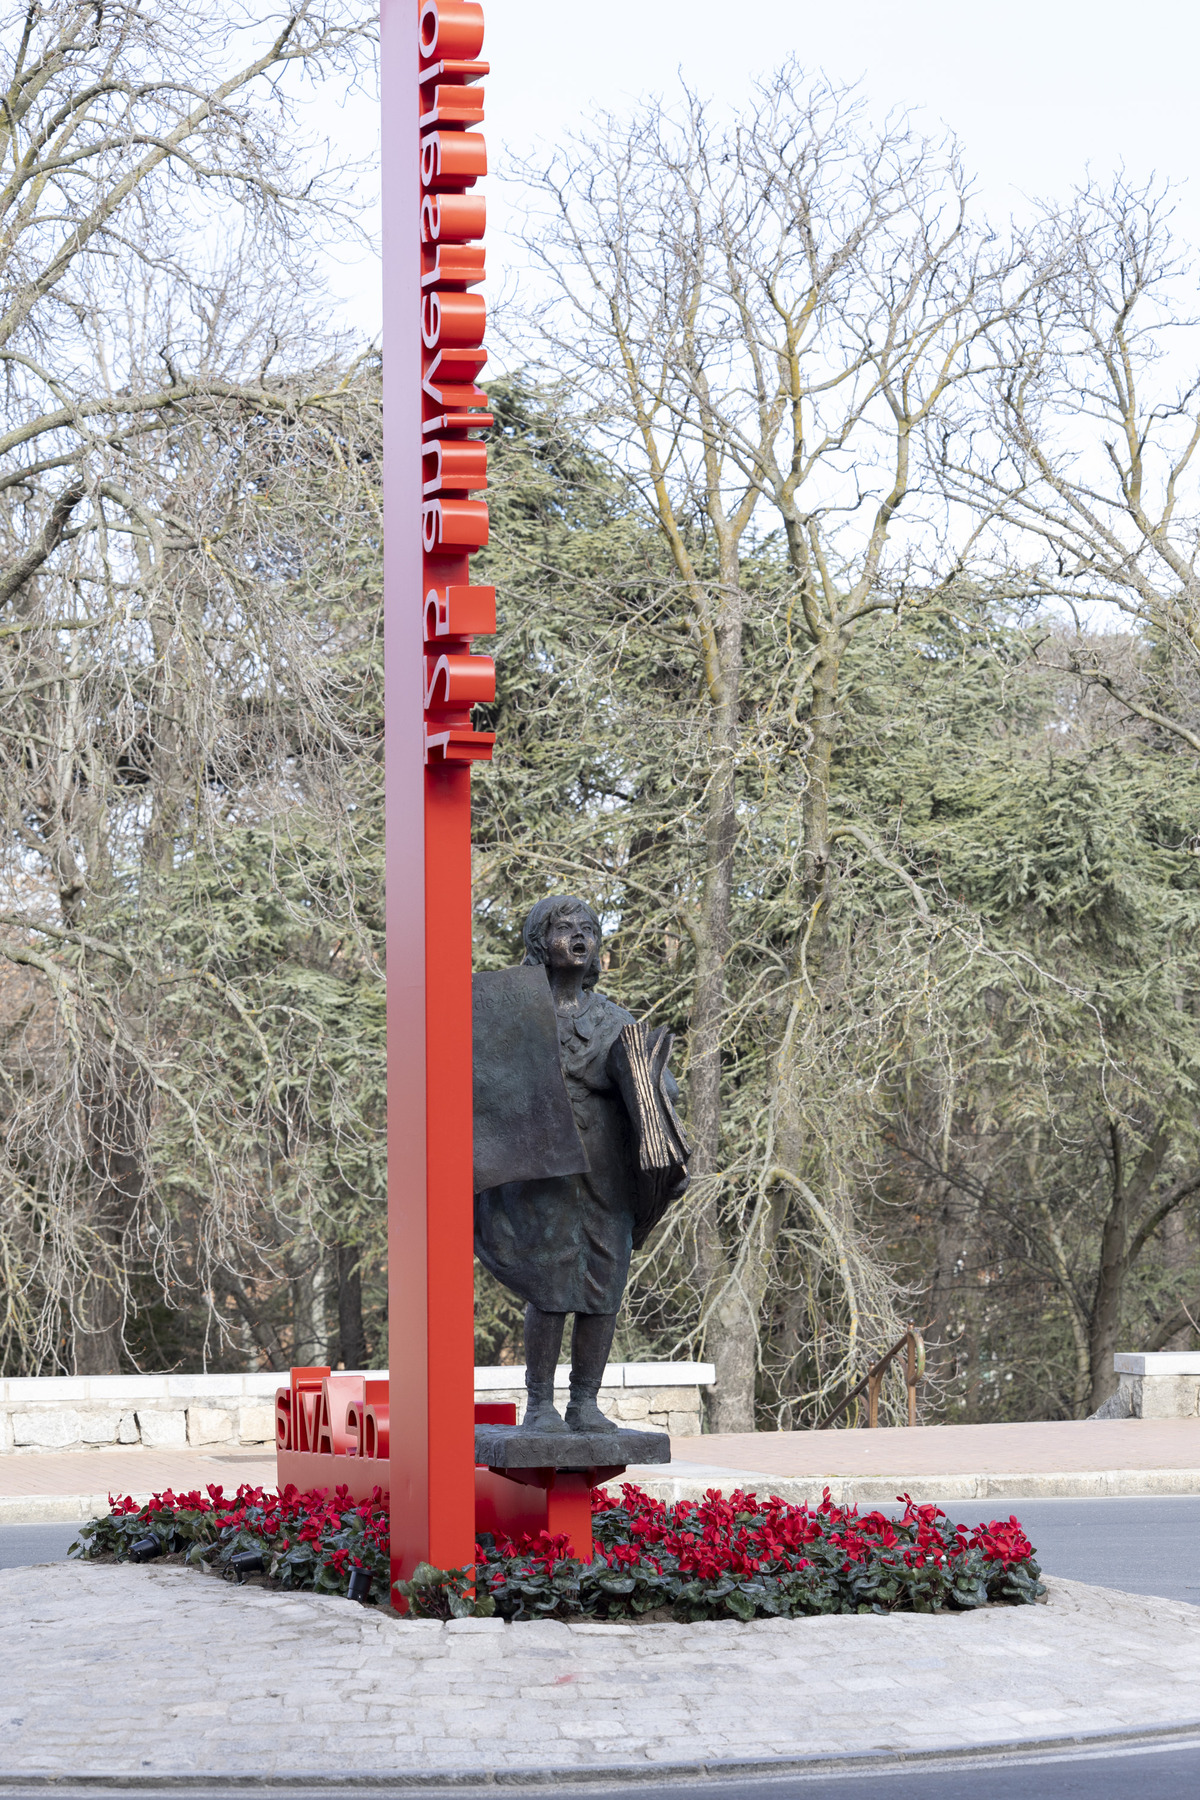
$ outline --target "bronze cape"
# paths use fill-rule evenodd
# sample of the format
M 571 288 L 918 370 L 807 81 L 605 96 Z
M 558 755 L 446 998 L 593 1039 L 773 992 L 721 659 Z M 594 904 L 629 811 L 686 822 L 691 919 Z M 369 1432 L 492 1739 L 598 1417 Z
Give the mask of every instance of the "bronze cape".
M 642 1167 L 641 1142 L 622 1094 L 622 1074 L 628 1091 L 627 1065 L 621 1049 L 612 1054 L 623 1029 L 634 1024 L 632 1015 L 599 992 L 591 992 L 578 1013 L 557 1014 L 561 1066 L 575 1122 L 590 1166 L 586 1173 L 516 1181 L 481 1190 L 475 1197 L 475 1250 L 480 1259 L 505 1287 L 544 1313 L 614 1314 L 621 1306 L 632 1250 L 657 1220 L 647 1212 L 647 1179 Z M 664 1068 L 660 1083 L 670 1106 L 678 1100 L 678 1087 Z M 682 1168 L 677 1182 L 651 1209 L 658 1217 L 683 1183 Z

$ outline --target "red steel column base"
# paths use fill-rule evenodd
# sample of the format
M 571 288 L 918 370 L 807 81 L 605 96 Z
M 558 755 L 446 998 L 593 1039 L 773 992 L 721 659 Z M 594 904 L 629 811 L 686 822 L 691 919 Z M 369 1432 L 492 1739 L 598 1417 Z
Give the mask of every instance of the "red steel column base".
M 476 1535 L 486 1531 L 494 1536 L 517 1537 L 545 1532 L 551 1536 L 566 1535 L 572 1555 L 585 1562 L 591 1562 L 594 1552 L 592 1525 L 592 1495 L 595 1488 L 625 1472 L 625 1464 L 581 1471 L 534 1468 L 506 1470 L 476 1467 Z

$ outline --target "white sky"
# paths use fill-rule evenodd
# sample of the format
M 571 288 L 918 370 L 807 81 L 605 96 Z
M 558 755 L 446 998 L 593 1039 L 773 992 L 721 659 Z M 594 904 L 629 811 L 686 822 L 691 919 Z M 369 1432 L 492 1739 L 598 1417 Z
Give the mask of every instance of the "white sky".
M 487 134 L 494 169 L 508 152 L 553 144 L 595 108 L 625 111 L 645 92 L 671 93 L 680 68 L 692 86 L 736 105 L 757 76 L 793 51 L 806 67 L 862 84 L 874 116 L 897 105 L 919 109 L 926 126 L 949 125 L 964 143 L 967 165 L 978 173 L 983 204 L 994 217 L 1020 210 L 1023 194 L 1065 195 L 1090 165 L 1097 174 L 1123 164 L 1132 177 L 1156 173 L 1185 184 L 1176 221 L 1186 237 L 1200 241 L 1200 152 L 1196 92 L 1200 63 L 1200 7 L 1192 0 L 1014 0 L 986 6 L 966 0 L 848 0 L 835 7 L 778 0 L 486 0 Z M 357 257 L 330 271 L 347 323 L 371 336 L 380 328 L 378 265 Z M 490 290 L 496 292 L 518 258 L 505 239 L 506 189 L 495 173 L 488 180 Z M 377 113 L 372 101 L 356 96 L 334 120 L 338 144 L 351 156 L 369 154 L 376 141 Z

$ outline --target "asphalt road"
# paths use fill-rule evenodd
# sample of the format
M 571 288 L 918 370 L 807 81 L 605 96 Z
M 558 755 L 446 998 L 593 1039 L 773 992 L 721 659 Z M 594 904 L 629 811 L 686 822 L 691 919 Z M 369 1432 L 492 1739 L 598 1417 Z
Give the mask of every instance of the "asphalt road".
M 1023 1525 L 1046 1573 L 1098 1585 L 1200 1605 L 1200 1496 L 1154 1498 L 1015 1500 L 979 1503 L 949 1502 L 945 1509 L 955 1521 L 969 1524 L 1015 1515 Z
M 723 1780 L 625 1790 L 624 1800 L 779 1800 L 1132 1800 L 1195 1800 L 1200 1790 L 1200 1747 L 1079 1758 L 1013 1759 L 1001 1765 L 963 1764 L 954 1768 L 894 1767 L 883 1773 L 860 1776 L 789 1777 L 762 1781 Z M 566 1794 L 546 1794 L 542 1800 L 567 1800 Z M 609 1787 L 607 1794 L 617 1800 L 618 1789 Z M 592 1800 L 599 1800 L 600 1790 L 592 1790 Z M 533 1789 L 523 1792 L 531 1800 Z
M 79 1526 L 67 1524 L 12 1524 L 0 1526 L 0 1568 L 19 1567 L 66 1559 L 69 1547 L 78 1535 Z
M 999 1765 L 966 1764 L 950 1768 L 897 1768 L 867 1776 L 825 1776 L 746 1781 L 737 1778 L 681 1784 L 673 1782 L 638 1788 L 614 1785 L 506 1789 L 512 1800 L 1133 1800 L 1195 1800 L 1200 1790 L 1200 1748 L 1127 1752 L 1111 1756 L 1064 1759 L 1015 1759 Z M 339 1793 L 354 1800 L 403 1800 L 404 1787 L 250 1787 L 240 1783 L 235 1787 L 187 1787 L 187 1800 L 331 1800 Z M 73 1788 L 69 1782 L 55 1782 L 53 1792 L 59 1800 L 179 1800 L 180 1790 Z M 422 1789 L 431 1800 L 495 1800 L 497 1788 Z M 44 1789 L 24 1791 L 0 1780 L 0 1795 L 6 1800 L 44 1800 Z
M 1200 1743 L 1183 1747 L 1121 1749 L 1115 1753 L 1018 1758 L 991 1764 L 968 1762 L 949 1767 L 893 1767 L 868 1774 L 667 1783 L 639 1790 L 612 1787 L 589 1792 L 634 1800 L 1130 1800 L 1196 1800 L 1200 1793 Z M 967 1524 L 1012 1513 L 1022 1522 L 1047 1573 L 1091 1583 L 1200 1605 L 1200 1496 L 1150 1499 L 1019 1500 L 981 1505 L 951 1504 L 950 1516 Z M 12 1525 L 0 1527 L 0 1568 L 65 1558 L 78 1528 L 68 1525 Z M 584 1800 L 584 1791 L 573 1786 L 567 1790 L 537 1789 L 539 1800 Z M 19 1790 L 0 1779 L 0 1800 L 16 1800 Z M 356 1800 L 373 1800 L 367 1789 L 356 1789 Z M 64 1782 L 55 1789 L 66 1800 L 70 1790 Z M 240 1788 L 241 1800 L 249 1800 L 254 1789 Z M 138 1800 L 156 1800 L 142 1789 Z

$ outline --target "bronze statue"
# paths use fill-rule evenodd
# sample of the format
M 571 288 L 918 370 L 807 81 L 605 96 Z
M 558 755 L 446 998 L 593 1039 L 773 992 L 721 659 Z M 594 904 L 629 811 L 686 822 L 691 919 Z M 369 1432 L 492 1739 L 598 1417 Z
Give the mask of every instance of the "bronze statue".
M 523 1177 L 481 1187 L 475 1197 L 475 1254 L 503 1284 L 524 1300 L 527 1404 L 521 1430 L 540 1434 L 615 1430 L 596 1404 L 633 1252 L 686 1186 L 687 1147 L 675 1108 L 680 1092 L 666 1064 L 673 1039 L 664 1028 L 650 1029 L 598 991 L 602 931 L 596 913 L 577 897 L 557 896 L 537 902 L 524 924 L 525 968 L 476 978 L 476 1159 L 485 1154 L 491 1174 L 520 1169 Z M 566 1317 L 574 1313 L 569 1403 L 565 1422 L 553 1405 L 553 1388 Z M 538 1034 L 556 1027 L 559 1066 L 577 1136 L 571 1130 L 551 1061 L 538 1065 Z M 530 1006 L 546 1007 L 542 991 L 525 970 L 544 968 L 553 1009 L 541 1026 Z M 523 1119 L 514 1142 L 504 1143 L 504 1130 L 482 1132 L 485 1119 Z M 513 1090 L 533 1080 L 541 1091 L 534 1097 Z M 564 1123 L 546 1137 L 557 1105 Z M 507 1041 L 499 1019 L 508 1011 Z M 550 1035 L 545 1057 L 554 1058 Z

